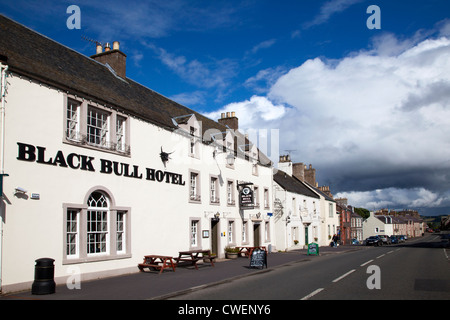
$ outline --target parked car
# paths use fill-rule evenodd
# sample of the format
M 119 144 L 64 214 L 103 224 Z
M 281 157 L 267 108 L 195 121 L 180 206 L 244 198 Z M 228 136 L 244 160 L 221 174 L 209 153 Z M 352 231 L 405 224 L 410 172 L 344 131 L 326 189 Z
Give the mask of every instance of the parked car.
M 368 237 L 365 241 L 365 243 L 368 247 L 368 245 L 378 246 L 382 246 L 383 243 L 380 237 L 378 236 L 370 236 L 372 237 Z
M 385 235 L 381 235 L 379 236 L 383 242 L 383 244 L 387 245 L 391 244 L 391 240 L 389 236 Z
M 405 236 L 401 235 L 399 235 L 398 238 L 399 243 L 404 242 L 405 242 Z
M 358 245 L 361 243 L 356 239 L 352 239 L 351 241 L 352 245 Z
M 393 235 L 389 238 L 391 238 L 391 243 L 394 244 L 398 244 L 399 242 L 399 240 L 397 236 Z

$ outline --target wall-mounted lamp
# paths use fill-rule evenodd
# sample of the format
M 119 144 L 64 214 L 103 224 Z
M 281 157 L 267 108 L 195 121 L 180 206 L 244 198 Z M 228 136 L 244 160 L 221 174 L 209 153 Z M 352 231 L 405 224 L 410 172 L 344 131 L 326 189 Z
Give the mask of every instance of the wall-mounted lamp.
M 232 153 L 228 153 L 226 157 L 227 165 L 232 166 L 233 166 L 235 161 L 235 157 Z M 214 151 L 213 152 L 213 158 L 215 159 L 218 154 L 224 153 L 226 152 L 217 152 L 216 150 Z
M 216 212 L 211 220 L 215 222 L 218 222 L 220 219 L 220 214 L 218 211 L 217 214 Z
M 288 225 L 289 224 L 291 219 L 290 216 L 287 216 L 286 219 L 286 225 Z
M 21 187 L 16 187 L 15 190 L 15 194 L 26 194 L 27 192 L 28 191 Z
M 28 197 L 27 193 L 28 191 L 21 187 L 16 187 L 15 189 L 14 196 L 17 196 L 15 197 L 22 199 L 26 199 L 24 200 L 28 199 Z

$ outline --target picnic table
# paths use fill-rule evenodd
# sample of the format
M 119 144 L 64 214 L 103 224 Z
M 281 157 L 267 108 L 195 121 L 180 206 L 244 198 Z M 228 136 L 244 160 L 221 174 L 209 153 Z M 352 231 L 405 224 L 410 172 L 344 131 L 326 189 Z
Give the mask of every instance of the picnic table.
M 239 257 L 242 253 L 247 257 L 251 256 L 252 252 L 256 249 L 260 249 L 265 251 L 267 253 L 266 247 L 264 246 L 258 246 L 254 247 L 248 246 L 238 246 L 240 247 L 235 247 L 239 249 Z
M 171 256 L 153 255 L 145 255 L 144 258 L 143 263 L 139 264 L 138 265 L 139 270 L 141 271 L 145 268 L 149 268 L 149 270 L 155 269 L 160 270 L 160 274 L 162 273 L 164 269 L 168 268 L 172 268 L 173 271 L 175 271 L 176 266 L 173 261 Z
M 175 259 L 177 263 L 177 265 L 181 262 L 188 262 L 198 270 L 197 262 L 200 260 L 207 262 L 206 260 L 210 260 L 209 261 L 214 268 L 214 260 L 216 256 L 211 254 L 209 250 L 190 250 L 188 251 L 180 251 L 178 257 L 173 259 Z

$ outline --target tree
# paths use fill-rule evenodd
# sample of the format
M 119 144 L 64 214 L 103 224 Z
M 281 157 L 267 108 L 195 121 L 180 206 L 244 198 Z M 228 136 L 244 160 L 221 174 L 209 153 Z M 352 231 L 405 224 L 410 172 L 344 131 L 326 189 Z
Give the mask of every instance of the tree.
M 369 210 L 368 210 L 364 208 L 354 208 L 354 212 L 356 213 L 365 219 L 367 219 L 370 215 L 370 214 Z

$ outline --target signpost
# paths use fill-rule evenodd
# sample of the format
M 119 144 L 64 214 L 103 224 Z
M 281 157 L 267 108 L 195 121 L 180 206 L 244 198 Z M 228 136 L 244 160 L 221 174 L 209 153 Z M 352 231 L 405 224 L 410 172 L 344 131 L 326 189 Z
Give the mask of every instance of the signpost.
M 252 253 L 250 257 L 250 267 L 253 268 L 253 267 L 260 268 L 264 268 L 264 265 L 267 269 L 267 255 L 265 250 L 257 249 L 255 249 Z
M 319 255 L 319 245 L 316 243 L 310 243 L 308 246 L 307 256 L 308 255 Z

